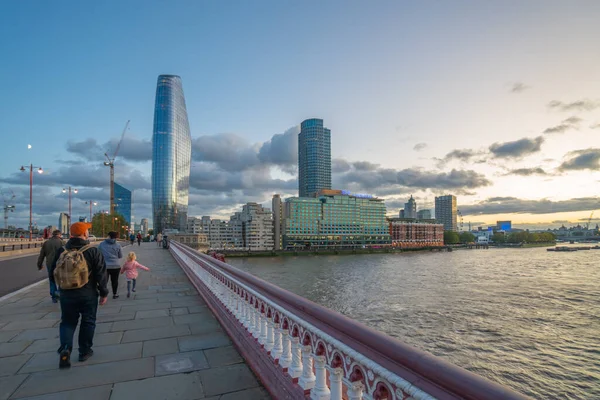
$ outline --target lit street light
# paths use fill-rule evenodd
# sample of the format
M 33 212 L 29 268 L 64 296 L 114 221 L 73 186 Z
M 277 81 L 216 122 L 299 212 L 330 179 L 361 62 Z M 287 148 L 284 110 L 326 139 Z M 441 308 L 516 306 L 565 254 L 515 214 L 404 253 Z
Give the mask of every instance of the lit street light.
M 43 171 L 42 167 L 34 167 L 31 163 L 29 167 L 30 175 L 30 205 L 29 226 L 29 239 L 32 240 L 32 226 L 33 228 L 32 219 L 32 196 L 33 176 L 33 168 L 37 168 L 37 172 L 41 174 Z M 25 166 L 23 166 L 19 169 L 24 172 L 26 170 Z
M 90 208 L 90 218 L 89 222 L 92 223 L 92 206 L 96 206 L 99 204 L 96 202 L 94 202 L 90 200 L 91 201 L 86 201 L 85 204 L 89 204 Z
M 66 193 L 68 190 L 68 221 L 67 234 L 70 235 L 71 216 L 71 197 L 72 189 L 70 185 L 67 189 L 63 188 L 61 192 Z M 78 189 L 73 189 L 74 194 L 78 193 Z

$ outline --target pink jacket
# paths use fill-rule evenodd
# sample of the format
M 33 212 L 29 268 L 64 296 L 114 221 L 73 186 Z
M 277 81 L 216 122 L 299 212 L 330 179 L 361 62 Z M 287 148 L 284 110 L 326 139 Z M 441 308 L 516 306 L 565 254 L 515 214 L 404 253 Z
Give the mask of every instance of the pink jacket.
M 127 280 L 128 279 L 136 279 L 138 276 L 138 268 L 148 271 L 150 269 L 142 265 L 136 261 L 128 261 L 122 266 L 121 270 L 121 274 L 125 272 Z

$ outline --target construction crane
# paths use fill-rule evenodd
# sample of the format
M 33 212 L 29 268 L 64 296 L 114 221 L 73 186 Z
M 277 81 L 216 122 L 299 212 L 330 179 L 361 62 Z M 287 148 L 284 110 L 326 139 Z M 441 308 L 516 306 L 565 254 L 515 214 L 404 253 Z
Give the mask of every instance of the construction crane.
M 3 209 L 4 213 L 4 228 L 8 230 L 8 212 L 14 212 L 15 206 L 14 204 L 11 204 L 16 196 L 15 196 L 13 191 L 11 189 L 9 195 L 8 191 L 2 189 L 0 191 L 2 194 L 3 199 L 4 203 Z
M 586 226 L 586 230 L 589 230 L 589 227 L 595 211 L 592 211 L 592 212 L 589 218 Z
M 117 145 L 112 158 L 106 153 L 104 154 L 107 160 L 104 163 L 104 165 L 110 167 L 110 212 L 112 216 L 114 213 L 114 162 L 117 156 L 119 149 L 124 138 L 125 134 L 131 120 L 128 120 L 123 131 L 119 142 Z

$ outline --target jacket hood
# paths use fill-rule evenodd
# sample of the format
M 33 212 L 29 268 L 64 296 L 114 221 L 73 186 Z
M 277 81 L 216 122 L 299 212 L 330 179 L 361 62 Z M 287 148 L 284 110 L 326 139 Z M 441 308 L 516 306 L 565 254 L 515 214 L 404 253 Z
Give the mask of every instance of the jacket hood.
M 106 242 L 111 244 L 115 244 L 117 241 L 116 239 L 112 239 L 108 238 L 109 239 L 105 239 Z
M 79 238 L 70 238 L 66 244 L 65 246 L 68 250 L 73 248 L 77 249 L 83 247 L 88 244 L 89 244 L 89 241 Z

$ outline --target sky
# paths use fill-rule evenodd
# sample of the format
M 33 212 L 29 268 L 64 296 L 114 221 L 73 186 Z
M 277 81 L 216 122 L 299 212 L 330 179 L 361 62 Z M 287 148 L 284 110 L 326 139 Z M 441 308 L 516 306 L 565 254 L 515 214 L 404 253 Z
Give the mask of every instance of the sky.
M 388 215 L 395 215 L 412 194 L 420 210 L 433 208 L 435 195 L 456 194 L 465 225 L 485 225 L 508 219 L 519 227 L 545 228 L 586 222 L 597 209 L 593 222 L 600 222 L 600 51 L 596 40 L 600 37 L 600 1 L 377 1 L 116 1 L 88 2 L 60 1 L 0 2 L 0 74 L 3 78 L 0 99 L 0 189 L 15 211 L 9 214 L 9 224 L 27 227 L 29 215 L 29 176 L 18 169 L 23 165 L 42 166 L 44 173 L 33 176 L 33 219 L 38 226 L 57 225 L 59 212 L 67 212 L 68 200 L 62 189 L 70 186 L 79 190 L 72 198 L 73 216 L 90 214 L 86 200 L 99 203 L 93 210 L 108 209 L 109 170 L 102 165 L 105 151 L 112 155 L 127 121 L 131 120 L 115 163 L 116 181 L 134 192 L 134 221 L 151 217 L 151 145 L 156 80 L 159 74 L 178 74 L 182 78 L 193 142 L 190 215 L 226 217 L 250 200 L 269 205 L 274 192 L 286 197 L 297 195 L 297 135 L 302 119 L 322 118 L 332 137 L 333 186 L 339 188 L 386 198 Z

